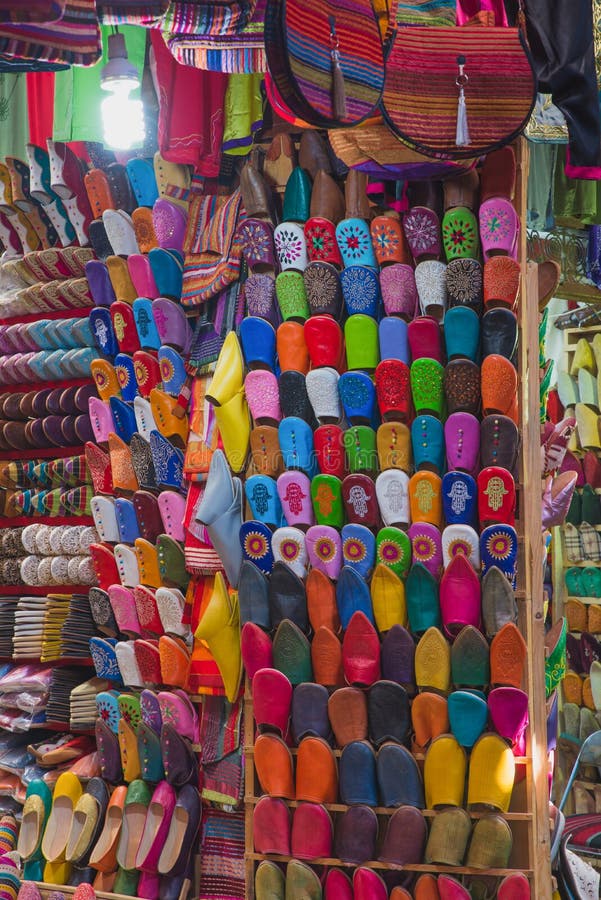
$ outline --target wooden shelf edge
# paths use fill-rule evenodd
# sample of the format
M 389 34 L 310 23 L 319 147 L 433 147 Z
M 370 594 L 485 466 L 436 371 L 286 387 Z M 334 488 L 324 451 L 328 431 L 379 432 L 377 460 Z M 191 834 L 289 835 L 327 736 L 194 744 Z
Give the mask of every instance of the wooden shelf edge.
M 400 865 L 379 861 L 369 861 L 358 864 L 346 862 L 336 858 L 318 858 L 305 861 L 311 865 L 336 866 L 336 867 L 355 868 L 359 865 L 364 867 L 383 870 L 425 872 L 433 872 L 454 875 L 481 875 L 503 877 L 519 871 L 531 878 L 534 872 L 530 869 L 519 868 L 495 869 L 489 869 L 483 870 L 478 868 L 463 866 L 458 867 L 425 863 Z M 292 857 L 270 854 L 262 854 L 254 852 L 247 854 L 247 858 L 257 861 L 266 860 L 287 863 Z
M 508 821 L 530 821 L 533 817 L 531 813 L 525 812 L 509 812 L 505 813 L 496 811 L 479 812 L 466 810 L 470 818 L 477 819 L 484 818 L 492 814 L 500 815 Z M 332 812 L 344 812 L 350 808 L 348 804 L 330 803 L 321 803 L 320 805 Z M 399 807 L 371 807 L 377 815 L 387 816 L 391 816 L 396 812 Z M 305 801 L 289 800 L 285 798 L 277 798 L 283 799 L 287 806 L 291 808 L 296 808 L 310 801 Z M 437 810 L 433 810 L 421 809 L 420 811 L 425 818 L 435 818 L 441 811 Z M 253 795 L 249 795 L 244 797 L 244 802 L 252 806 L 256 805 L 261 798 Z

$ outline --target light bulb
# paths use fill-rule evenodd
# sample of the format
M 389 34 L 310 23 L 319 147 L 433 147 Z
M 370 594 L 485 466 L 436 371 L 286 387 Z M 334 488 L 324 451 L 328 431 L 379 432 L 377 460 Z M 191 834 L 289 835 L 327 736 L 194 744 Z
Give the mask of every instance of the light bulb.
M 143 143 L 145 136 L 143 102 L 129 97 L 131 86 L 125 83 L 121 83 L 117 86 L 113 87 L 110 94 L 101 103 L 105 146 L 113 149 L 126 150 Z

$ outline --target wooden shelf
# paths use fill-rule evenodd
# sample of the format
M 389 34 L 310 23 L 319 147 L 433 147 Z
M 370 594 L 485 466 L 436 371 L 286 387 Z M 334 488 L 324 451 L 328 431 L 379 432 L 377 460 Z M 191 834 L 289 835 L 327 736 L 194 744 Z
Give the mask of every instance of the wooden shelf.
M 532 814 L 525 812 L 514 812 L 500 813 L 495 810 L 495 814 L 501 815 L 508 821 L 526 821 L 528 822 L 532 820 Z M 347 804 L 337 803 L 321 803 L 327 810 L 334 813 L 347 811 L 351 807 Z M 398 807 L 373 807 L 375 814 L 383 816 L 391 816 L 397 811 Z M 467 810 L 470 818 L 477 819 L 486 817 L 492 814 L 492 810 L 485 812 L 476 812 Z M 285 798 L 277 798 L 283 799 L 287 806 L 293 809 L 303 805 L 306 801 L 289 800 Z M 440 811 L 436 810 L 421 809 L 420 812 L 426 818 L 433 818 L 437 816 Z M 244 802 L 253 806 L 257 804 L 261 798 L 256 796 L 246 796 Z
M 477 868 L 462 866 L 458 867 L 432 864 L 413 864 L 397 865 L 376 860 L 361 863 L 361 866 L 380 870 L 446 873 L 450 875 L 476 875 L 481 876 L 485 875 L 503 877 L 514 873 L 518 870 L 530 878 L 533 874 L 533 870 L 520 867 L 504 869 L 490 869 L 484 870 Z M 345 862 L 336 858 L 318 858 L 306 861 L 312 865 L 333 866 L 337 867 L 356 868 L 358 864 Z M 291 858 L 274 854 L 262 854 L 254 853 L 246 854 L 255 861 L 267 860 L 286 863 Z
M 516 765 L 528 763 L 532 761 L 530 756 L 520 756 L 515 758 L 514 756 Z M 248 745 L 244 747 L 244 753 L 250 756 L 254 756 L 254 745 Z M 412 753 L 412 756 L 418 761 L 423 761 L 426 757 L 425 753 Z M 333 751 L 334 756 L 338 758 L 342 755 L 342 750 L 335 748 Z M 298 748 L 289 748 L 290 752 L 293 757 L 298 754 Z
M 524 686 L 529 698 L 530 737 L 527 756 L 515 759 L 525 770 L 524 778 L 514 784 L 513 805 L 518 811 L 505 814 L 514 835 L 514 855 L 511 868 L 490 870 L 423 864 L 398 866 L 372 860 L 363 865 L 380 870 L 401 870 L 413 872 L 447 872 L 453 875 L 504 876 L 519 870 L 531 878 L 533 895 L 538 900 L 552 900 L 548 798 L 548 767 L 546 737 L 543 563 L 546 555 L 542 539 L 540 487 L 541 482 L 540 434 L 538 271 L 535 263 L 527 263 L 526 226 L 528 155 L 527 141 L 521 139 L 516 145 L 517 180 L 514 204 L 522 223 L 518 244 L 518 258 L 521 264 L 520 302 L 517 310 L 520 340 L 518 350 L 518 426 L 522 435 L 515 490 L 519 498 L 519 512 L 515 524 L 518 540 L 518 561 L 516 598 L 519 602 L 519 623 L 529 651 Z M 252 711 L 252 699 L 247 699 L 245 706 L 244 737 L 245 781 L 248 794 L 245 801 L 246 885 L 246 900 L 254 899 L 254 878 L 257 862 L 267 859 L 286 864 L 290 857 L 253 852 L 253 814 L 258 798 L 252 793 L 256 778 L 253 748 L 255 726 Z M 333 857 L 308 860 L 310 865 L 355 868 L 356 863 L 345 863 Z M 334 802 L 325 806 L 333 813 L 344 812 L 348 807 Z M 377 807 L 375 811 L 381 817 L 391 817 L 395 809 Z M 423 816 L 430 821 L 438 814 L 436 810 L 423 810 Z M 286 804 L 293 809 L 300 803 L 293 799 Z M 472 819 L 479 819 L 485 813 L 469 813 Z M 417 754 L 416 759 L 423 760 L 424 754 Z M 338 758 L 342 752 L 338 750 L 333 752 Z

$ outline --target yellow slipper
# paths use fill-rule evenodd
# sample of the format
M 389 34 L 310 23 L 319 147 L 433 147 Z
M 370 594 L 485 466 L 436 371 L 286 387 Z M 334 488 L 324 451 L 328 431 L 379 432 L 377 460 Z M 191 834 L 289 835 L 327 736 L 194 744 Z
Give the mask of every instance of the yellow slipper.
M 371 597 L 374 616 L 377 628 L 380 633 L 388 631 L 394 624 L 407 625 L 407 612 L 405 598 L 405 587 L 400 578 L 387 566 L 380 563 L 375 568 L 371 582 Z
M 481 807 L 490 808 L 504 812 L 508 812 L 515 778 L 515 759 L 511 747 L 498 735 L 489 733 L 480 737 L 476 742 L 471 752 L 468 781 L 468 808 L 472 809 Z
M 461 747 L 454 736 L 446 734 L 433 740 L 427 752 L 424 767 L 424 780 L 426 807 L 431 810 L 444 806 L 451 806 L 458 807 L 463 805 L 467 760 L 465 749 Z

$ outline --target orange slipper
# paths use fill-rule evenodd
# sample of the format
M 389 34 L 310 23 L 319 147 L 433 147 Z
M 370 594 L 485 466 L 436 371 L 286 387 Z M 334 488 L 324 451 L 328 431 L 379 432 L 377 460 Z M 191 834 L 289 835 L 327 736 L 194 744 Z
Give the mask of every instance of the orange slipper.
M 418 471 L 410 478 L 408 487 L 411 517 L 411 522 L 426 522 L 440 528 L 442 523 L 442 482 L 441 477 L 430 471 Z
M 186 688 L 190 667 L 190 654 L 186 645 L 182 639 L 172 636 L 162 635 L 159 639 L 158 646 L 162 680 L 164 684 L 175 687 Z
M 137 538 L 134 543 L 140 574 L 140 583 L 151 588 L 157 588 L 162 586 L 157 547 L 145 539 L 141 538 Z
M 335 756 L 331 747 L 324 739 L 317 737 L 306 737 L 300 743 L 298 750 L 296 776 L 296 799 L 317 803 L 336 803 L 338 794 L 338 774 Z
M 482 406 L 484 416 L 495 413 L 508 415 L 513 418 L 516 414 L 518 377 L 516 369 L 507 358 L 492 353 L 483 360 L 481 368 L 481 384 Z
M 416 752 L 424 752 L 431 741 L 437 737 L 450 731 L 447 703 L 447 698 L 430 691 L 424 691 L 413 699 L 411 707 L 411 716 L 414 735 L 412 749 Z
M 368 722 L 367 699 L 366 693 L 358 688 L 350 687 L 343 687 L 333 692 L 328 701 L 328 714 L 337 745 L 341 748 L 354 741 L 366 740 L 368 733 Z
M 527 646 L 518 628 L 512 623 L 507 623 L 495 636 L 490 647 L 490 685 L 512 686 L 517 688 L 521 688 L 527 653 Z
M 576 673 L 569 670 L 564 677 L 562 682 L 564 702 L 569 703 L 573 703 L 578 706 L 582 706 L 583 694 L 583 679 Z
M 113 487 L 125 492 L 135 492 L 140 488 L 132 465 L 130 448 L 125 442 L 114 433 L 110 433 L 108 439 L 109 456 L 111 466 Z
M 336 590 L 333 582 L 320 569 L 311 569 L 306 580 L 307 612 L 312 629 L 316 633 L 321 626 L 325 626 L 336 635 L 340 632 L 341 626 L 336 601 Z
M 289 748 L 281 737 L 267 733 L 258 735 L 254 745 L 254 760 L 256 772 L 262 791 L 272 797 L 279 797 L 291 800 L 295 800 L 295 793 L 292 756 Z
M 338 637 L 327 627 L 322 625 L 314 635 L 311 645 L 311 657 L 314 679 L 316 683 L 331 687 L 336 687 L 344 684 L 344 680 L 342 660 L 342 646 Z

